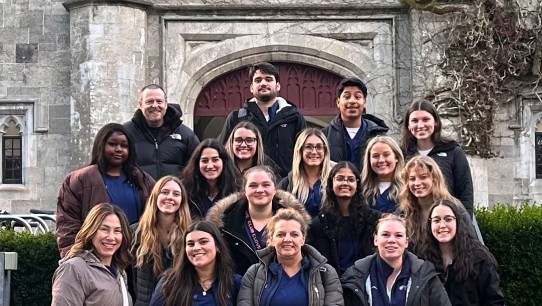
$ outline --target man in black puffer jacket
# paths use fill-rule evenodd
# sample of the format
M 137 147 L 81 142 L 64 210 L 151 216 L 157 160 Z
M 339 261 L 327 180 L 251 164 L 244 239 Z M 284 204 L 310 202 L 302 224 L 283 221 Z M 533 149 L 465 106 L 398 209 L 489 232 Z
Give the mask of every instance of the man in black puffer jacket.
M 156 180 L 166 175 L 170 175 L 179 176 L 182 170 L 190 158 L 197 145 L 199 144 L 199 140 L 192 130 L 182 124 L 181 118 L 182 113 L 179 107 L 168 104 L 165 92 L 159 85 L 151 84 L 144 87 L 140 93 L 138 105 L 139 109 L 135 113 L 131 121 L 124 124 L 135 143 L 137 159 L 136 161 L 139 166 Z
M 389 129 L 384 121 L 372 115 L 367 114 L 363 114 L 366 104 L 367 88 L 361 80 L 354 77 L 342 79 L 337 88 L 336 95 L 337 106 L 341 112 L 332 121 L 328 127 L 322 129 L 329 143 L 330 159 L 335 162 L 348 161 L 353 163 L 361 173 L 363 162 L 363 157 L 369 140 L 377 135 L 386 134 Z

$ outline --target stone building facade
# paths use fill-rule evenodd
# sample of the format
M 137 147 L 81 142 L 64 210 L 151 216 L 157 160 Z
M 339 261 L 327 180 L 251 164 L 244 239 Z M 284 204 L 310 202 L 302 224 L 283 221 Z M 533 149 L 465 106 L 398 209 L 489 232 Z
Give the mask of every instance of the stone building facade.
M 216 1 L 194 0 L 26 0 L 10 1 L 0 0 L 2 15 L 0 30 L 0 132 L 3 161 L 8 150 L 21 165 L 21 181 L 10 181 L 4 174 L 12 171 L 2 163 L 3 180 L 0 186 L 0 208 L 15 212 L 27 212 L 30 208 L 55 209 L 57 189 L 67 173 L 89 162 L 93 138 L 100 127 L 109 122 L 123 122 L 130 119 L 136 107 L 138 90 L 148 83 L 162 84 L 167 91 L 169 101 L 182 105 L 184 123 L 192 128 L 198 119 L 194 115 L 199 94 L 207 85 L 232 71 L 259 61 L 290 63 L 314 67 L 339 76 L 358 76 L 367 82 L 369 90 L 367 111 L 385 119 L 392 128 L 393 135 L 399 137 L 402 114 L 411 100 L 423 96 L 438 80 L 438 55 L 425 40 L 434 31 L 438 31 L 439 23 L 431 14 L 408 10 L 397 0 L 321 0 L 312 2 L 297 0 L 230 0 Z M 498 114 L 494 147 L 500 156 L 489 160 L 470 157 L 475 182 L 475 201 L 482 205 L 542 198 L 542 183 L 536 179 L 535 154 L 535 131 L 542 131 L 542 102 L 534 94 L 517 103 L 522 109 L 502 108 Z M 322 120 L 313 118 L 316 125 L 326 124 Z

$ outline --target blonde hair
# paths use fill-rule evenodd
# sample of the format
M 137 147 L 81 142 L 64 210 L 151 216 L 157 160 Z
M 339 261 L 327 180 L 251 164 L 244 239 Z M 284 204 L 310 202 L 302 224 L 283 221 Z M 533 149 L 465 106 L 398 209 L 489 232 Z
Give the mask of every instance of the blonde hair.
M 370 140 L 364 155 L 363 164 L 363 169 L 361 175 L 361 184 L 363 188 L 362 193 L 363 196 L 371 207 L 374 207 L 376 203 L 376 197 L 380 195 L 378 175 L 374 171 L 371 166 L 371 151 L 373 146 L 379 143 L 385 144 L 389 146 L 398 161 L 395 167 L 388 197 L 388 199 L 398 203 L 399 194 L 404 184 L 404 180 L 401 176 L 401 171 L 404 166 L 404 158 L 400 148 L 393 138 L 386 136 L 376 136 Z
M 300 227 L 303 237 L 306 237 L 308 229 L 309 224 L 304 218 L 301 213 L 293 208 L 285 208 L 283 209 L 279 209 L 275 214 L 268 222 L 266 226 L 268 246 L 273 236 L 275 231 L 275 227 L 278 222 L 282 220 L 286 221 L 291 220 L 298 222 L 300 225 Z
M 110 215 L 114 215 L 118 217 L 121 227 L 122 241 L 120 247 L 114 254 L 111 261 L 111 265 L 116 267 L 121 270 L 126 269 L 131 263 L 131 256 L 129 250 L 132 244 L 132 232 L 127 218 L 120 207 L 107 203 L 101 203 L 93 207 L 85 219 L 79 231 L 76 236 L 74 245 L 70 249 L 65 258 L 71 258 L 87 250 L 93 251 L 94 247 L 92 243 L 93 238 L 106 217 Z
M 431 196 L 432 197 L 431 201 L 432 203 L 439 200 L 450 200 L 454 201 L 455 199 L 449 192 L 445 183 L 445 179 L 437 163 L 432 158 L 425 156 L 415 156 L 406 164 L 402 172 L 402 177 L 405 183 L 399 195 L 400 203 L 400 208 L 406 217 L 408 230 L 411 234 L 411 240 L 414 242 L 420 242 L 425 231 L 424 226 L 425 222 L 423 214 L 423 209 L 418 199 L 410 190 L 408 183 L 408 179 L 411 171 L 413 170 L 417 173 L 423 172 L 427 172 L 432 181 Z
M 331 167 L 329 147 L 328 142 L 324 134 L 319 129 L 313 128 L 306 128 L 301 132 L 297 138 L 294 148 L 292 167 L 292 184 L 291 193 L 297 197 L 301 203 L 306 203 L 310 190 L 307 176 L 304 170 L 303 153 L 303 148 L 306 141 L 310 136 L 316 136 L 320 138 L 325 148 L 323 161 L 320 167 L 320 174 L 319 179 L 321 183 L 322 190 L 325 190 L 326 183 Z
M 178 184 L 181 190 L 181 203 L 174 219 L 174 223 L 169 232 L 167 239 L 168 244 L 167 246 L 174 258 L 182 252 L 184 235 L 191 222 L 191 218 L 189 209 L 187 192 L 181 181 L 177 177 L 171 176 L 165 176 L 156 182 L 148 199 L 146 206 L 136 230 L 135 236 L 140 236 L 140 243 L 136 251 L 136 267 L 141 268 L 152 259 L 154 274 L 158 276 L 165 270 L 163 263 L 163 250 L 160 236 L 158 214 L 159 214 L 158 205 L 158 197 L 165 184 L 172 181 Z
M 235 132 L 239 129 L 243 128 L 248 130 L 254 133 L 256 138 L 256 150 L 255 154 L 252 158 L 252 166 L 260 166 L 265 165 L 265 157 L 264 146 L 262 138 L 260 133 L 256 125 L 248 121 L 242 121 L 235 126 L 230 134 L 225 146 L 226 150 L 233 161 L 237 164 L 237 158 L 234 152 L 234 144 Z

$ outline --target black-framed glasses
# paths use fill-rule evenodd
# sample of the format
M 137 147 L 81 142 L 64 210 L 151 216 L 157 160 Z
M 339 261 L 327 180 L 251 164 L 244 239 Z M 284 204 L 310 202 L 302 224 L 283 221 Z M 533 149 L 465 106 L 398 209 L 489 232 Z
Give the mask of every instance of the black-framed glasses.
M 237 137 L 233 139 L 233 142 L 237 145 L 242 145 L 243 143 L 243 142 L 247 145 L 251 145 L 256 142 L 257 138 L 253 137 L 241 138 L 242 137 Z
M 443 220 L 445 224 L 447 224 L 451 223 L 456 220 L 456 217 L 454 216 L 449 216 L 449 215 L 442 218 L 438 217 L 429 218 L 430 222 L 434 224 L 440 224 Z
M 308 144 L 303 146 L 303 151 L 307 153 L 310 153 L 314 151 L 312 150 L 316 150 L 318 152 L 324 152 L 326 148 L 326 146 L 322 144 L 312 145 Z
M 337 183 L 346 183 L 352 185 L 356 184 L 358 180 L 356 177 L 350 177 L 336 176 L 332 179 Z

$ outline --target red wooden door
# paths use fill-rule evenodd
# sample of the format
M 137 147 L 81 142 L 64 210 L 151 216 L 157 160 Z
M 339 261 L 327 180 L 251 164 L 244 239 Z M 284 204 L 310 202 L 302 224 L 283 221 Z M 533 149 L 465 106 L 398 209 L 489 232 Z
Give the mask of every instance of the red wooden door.
M 328 116 L 337 114 L 338 110 L 335 103 L 335 90 L 342 77 L 331 72 L 315 67 L 294 63 L 274 62 L 273 64 L 279 69 L 281 89 L 280 95 L 297 105 L 304 116 Z M 248 75 L 248 68 L 244 67 L 230 72 L 217 78 L 204 87 L 197 99 L 195 109 L 195 116 L 226 116 L 233 110 L 240 108 L 245 100 L 252 97 L 249 89 L 250 83 Z

